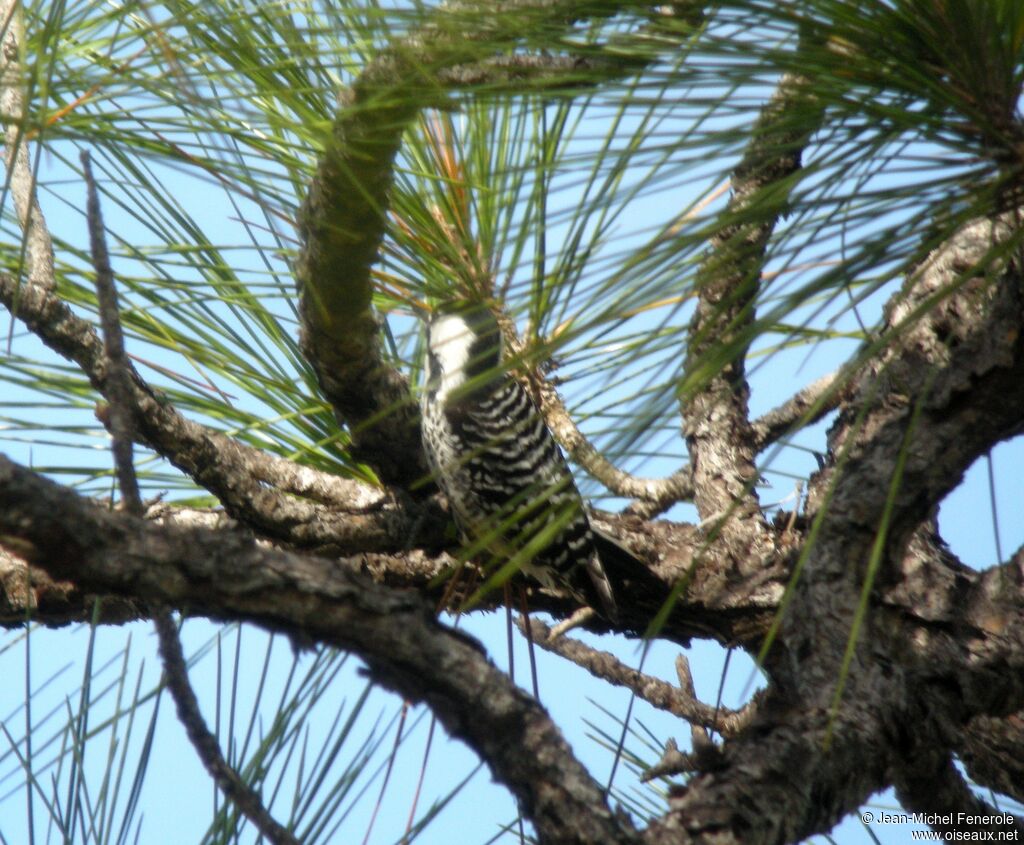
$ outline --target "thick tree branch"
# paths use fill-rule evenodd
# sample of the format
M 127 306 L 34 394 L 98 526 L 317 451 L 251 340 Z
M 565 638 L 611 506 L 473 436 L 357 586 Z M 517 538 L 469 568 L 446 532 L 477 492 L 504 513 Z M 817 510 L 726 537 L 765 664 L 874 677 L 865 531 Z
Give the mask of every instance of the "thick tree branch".
M 977 717 L 969 722 L 962 735 L 963 744 L 957 751 L 968 775 L 977 782 L 1024 804 L 1024 710 L 1003 718 Z
M 740 546 L 750 545 L 764 526 L 754 487 L 758 474 L 754 460 L 757 446 L 748 413 L 749 387 L 746 380 L 744 362 L 769 237 L 784 209 L 790 181 L 800 167 L 801 151 L 817 125 L 822 110 L 812 102 L 807 78 L 786 74 L 755 125 L 746 149 L 732 176 L 732 194 L 720 229 L 715 235 L 696 279 L 698 298 L 690 328 L 686 359 L 687 378 L 682 388 L 683 426 L 692 468 L 696 505 L 703 521 L 718 520 L 717 529 Z M 763 210 L 771 195 L 776 197 L 770 212 Z M 728 358 L 721 366 L 714 362 L 723 355 Z M 713 371 L 709 378 L 700 375 L 710 367 Z
M 336 563 L 273 553 L 252 546 L 251 542 L 232 533 L 182 530 L 168 535 L 181 540 L 174 550 L 189 559 L 169 567 L 161 563 L 169 553 L 167 535 L 158 532 L 154 546 L 124 536 L 122 516 L 96 510 L 72 495 L 40 480 L 26 488 L 22 472 L 8 478 L 0 471 L 0 536 L 9 544 L 13 534 L 30 559 L 39 562 L 48 555 L 71 566 L 85 554 L 99 559 L 88 567 L 104 565 L 104 576 L 121 586 L 104 588 L 152 599 L 155 591 L 160 598 L 218 618 L 244 618 L 291 630 L 300 628 L 315 639 L 342 645 L 334 628 L 324 629 L 321 614 L 338 602 L 340 585 L 350 583 L 352 569 Z M 809 804 L 796 805 L 818 807 L 823 814 L 812 818 L 820 828 L 827 824 L 828 790 L 833 778 L 861 783 L 865 747 L 891 749 L 894 761 L 904 754 L 893 733 L 871 723 L 858 723 L 863 729 L 849 745 L 837 741 L 846 734 L 836 726 L 836 739 L 828 757 L 821 756 L 820 738 L 829 708 L 812 707 L 805 696 L 793 702 L 793 710 L 778 710 L 778 700 L 768 709 L 768 716 L 758 716 L 751 730 L 742 732 L 715 758 L 722 767 L 719 778 L 726 783 L 732 762 L 748 746 L 761 752 L 755 759 L 771 762 L 765 777 L 779 778 L 778 766 L 787 773 L 777 785 L 765 790 L 764 824 L 773 818 L 767 807 L 796 782 Z M 957 590 L 948 590 L 936 599 L 946 605 L 932 609 L 936 619 L 954 618 L 959 603 Z M 929 642 L 905 627 L 910 617 L 904 609 L 895 609 L 887 625 L 899 619 L 899 637 L 906 642 Z M 915 724 L 925 730 L 933 714 L 899 712 L 892 725 Z M 370 570 L 391 571 L 406 557 L 375 560 L 372 554 L 360 558 Z M 679 842 L 678 815 L 667 819 L 669 839 L 661 839 L 657 824 L 649 833 L 653 841 Z M 870 693 L 860 688 L 849 690 L 848 696 L 873 708 L 878 689 L 869 684 Z M 810 822 L 798 813 L 789 833 L 807 830 Z M 81 576 L 76 568 L 74 577 L 95 590 L 97 585 L 92 575 Z M 780 742 L 766 753 L 762 745 L 766 733 Z M 720 606 L 707 618 L 727 616 L 735 612 Z M 759 629 L 763 634 L 775 613 L 769 609 Z M 827 791 L 808 796 L 804 793 L 809 783 Z M 921 663 L 933 664 L 942 658 L 921 653 Z M 745 802 L 730 805 L 724 793 L 717 807 L 746 806 Z M 917 702 L 930 700 L 917 692 L 903 697 Z M 384 637 L 382 623 L 365 635 Z M 700 789 L 706 789 L 707 774 L 694 781 Z M 701 614 L 700 607 L 693 606 L 679 615 Z M 672 527 L 656 522 L 651 528 L 668 532 Z M 871 768 L 872 776 L 884 782 L 884 772 Z M 404 615 L 393 620 L 400 629 L 406 625 Z M 943 629 L 962 627 L 960 623 L 943 623 Z M 744 772 L 753 773 L 749 760 L 742 764 Z M 930 623 L 923 619 L 917 623 L 925 631 Z M 849 779 L 848 769 L 856 770 L 858 778 Z M 956 670 L 952 660 L 946 660 L 952 674 Z M 822 770 L 813 762 L 829 761 Z M 61 498 L 50 498 L 48 490 L 54 490 Z M 667 540 L 663 550 L 678 544 Z M 183 566 L 190 567 L 184 576 L 178 571 Z M 98 527 L 89 524 L 92 519 L 100 520 Z M 856 786 L 848 800 L 855 801 Z M 34 504 L 33 497 L 47 495 Z M 828 677 L 831 690 L 835 675 Z M 78 537 L 79 525 L 86 536 Z M 774 733 L 785 725 L 784 734 Z M 250 598 L 235 596 L 240 591 Z M 64 527 L 56 531 L 53 522 Z M 884 658 L 893 667 L 892 657 Z
M 49 627 L 62 627 L 69 624 L 96 621 L 102 624 L 121 624 L 149 617 L 148 608 L 136 599 L 110 596 L 101 596 L 82 590 L 72 581 L 54 579 L 40 568 L 31 566 L 21 557 L 0 545 L 0 628 L 18 627 L 30 620 Z M 3 538 L 0 543 L 10 543 L 13 538 Z
M 703 538 L 689 526 L 662 522 L 646 524 L 630 519 L 600 515 L 599 524 L 605 530 L 625 538 L 648 566 L 609 573 L 615 586 L 628 600 L 615 631 L 641 634 L 680 580 L 688 579 L 689 590 L 677 600 L 676 609 L 659 636 L 685 645 L 692 637 L 711 637 L 727 644 L 754 647 L 770 626 L 788 579 L 788 553 L 762 560 L 757 578 L 736 578 L 730 563 L 705 554 L 701 565 L 694 570 L 692 558 L 702 550 Z M 328 549 L 317 549 L 336 558 L 337 565 L 370 574 L 376 581 L 396 588 L 417 590 L 437 605 L 449 586 L 445 578 L 455 567 L 456 559 L 435 547 L 407 549 L 409 535 L 402 527 L 412 519 L 412 513 L 382 514 L 376 524 L 378 542 L 366 544 L 370 537 L 362 533 L 349 543 L 340 533 Z M 53 582 L 41 572 L 30 570 L 44 579 L 33 592 L 36 622 L 60 626 L 71 619 L 89 618 L 88 606 L 77 610 L 68 602 L 89 600 L 75 585 Z M 241 534 L 236 523 L 222 513 L 156 504 L 149 509 L 148 517 L 165 525 L 189 529 L 199 527 Z M 529 599 L 531 609 L 564 618 L 579 608 L 572 598 L 536 591 Z M 586 623 L 592 630 L 610 630 L 608 621 L 594 618 Z M 444 527 L 444 515 L 438 511 L 424 519 L 427 524 Z M 17 609 L 25 606 L 20 590 L 6 599 Z M 24 620 L 23 610 L 9 617 L 0 616 L 0 625 Z M 113 614 L 109 621 L 116 622 L 137 618 L 141 611 L 130 614 Z M 497 593 L 481 603 L 484 608 L 501 599 Z M 0 568 L 0 583 L 8 582 Z
M 583 5 L 565 0 L 518 0 L 500 5 L 460 2 L 438 8 L 425 25 L 373 58 L 342 98 L 342 106 L 323 151 L 299 216 L 302 247 L 295 270 L 301 298 L 302 346 L 319 379 L 321 389 L 352 437 L 352 454 L 372 466 L 385 483 L 408 488 L 428 476 L 420 444 L 418 421 L 406 377 L 386 361 L 381 345 L 381 325 L 372 307 L 371 265 L 377 260 L 387 224 L 388 194 L 403 132 L 422 109 L 444 104 L 447 89 L 468 84 L 500 85 L 502 75 L 513 80 L 543 64 L 544 84 L 549 86 L 555 64 L 550 58 L 501 55 L 535 38 L 537 32 L 567 29 L 580 19 L 605 19 L 622 10 L 646 5 L 623 1 Z M 622 74 L 644 63 L 608 57 L 605 70 Z M 584 65 L 596 59 L 583 56 L 580 64 L 564 69 L 567 88 L 578 82 Z M 592 86 L 607 75 L 589 79 Z
M 389 590 L 331 561 L 271 550 L 231 533 L 171 529 L 98 508 L 73 493 L 0 457 L 0 538 L 17 536 L 31 563 L 59 578 L 69 577 L 88 588 L 196 610 L 221 619 L 244 619 L 355 652 L 366 661 L 375 679 L 411 700 L 426 702 L 452 736 L 465 740 L 490 766 L 496 778 L 512 790 L 544 843 L 605 843 L 633 841 L 632 827 L 609 810 L 600 786 L 590 778 L 542 707 L 491 664 L 475 641 L 435 620 L 430 605 L 413 592 Z
M 567 91 L 575 88 L 592 89 L 601 83 L 620 78 L 628 72 L 642 68 L 647 61 L 630 61 L 622 57 L 615 59 L 597 56 L 535 54 L 516 54 L 498 56 L 469 64 L 441 69 L 438 73 L 438 82 L 447 87 L 480 87 L 489 92 L 510 91 L 520 96 L 532 91 Z
M 915 560 L 904 553 L 925 516 L 959 479 L 968 465 L 995 442 L 1020 430 L 1024 413 L 1024 303 L 1019 269 L 1013 262 L 987 263 L 987 276 L 969 281 L 990 250 L 1002 257 L 1017 235 L 1009 217 L 994 222 L 981 221 L 964 228 L 910 279 L 901 303 L 890 312 L 890 324 L 903 330 L 882 355 L 862 370 L 829 438 L 836 461 L 815 478 L 811 514 L 822 508 L 819 528 L 778 637 L 783 644 L 769 662 L 774 683 L 754 725 L 725 748 L 722 766 L 695 779 L 674 803 L 673 815 L 650 831 L 652 841 L 668 842 L 682 829 L 701 836 L 728 830 L 719 841 L 795 841 L 828 829 L 888 782 L 888 775 L 907 751 L 903 725 L 914 725 L 913 743 L 942 745 L 975 714 L 1018 710 L 1024 700 L 1019 671 L 1004 663 L 1002 673 L 974 655 L 977 647 L 985 657 L 1018 642 L 1024 618 L 1019 614 L 998 630 L 986 630 L 982 620 L 1020 605 L 1021 593 L 1017 580 L 972 621 L 962 605 L 956 621 L 985 635 L 958 641 L 944 629 L 907 630 L 905 617 L 871 604 L 863 616 L 859 611 L 866 577 L 899 581 L 903 564 L 912 578 Z M 900 325 L 911 312 L 918 318 L 911 329 Z M 984 592 L 985 577 L 976 579 L 975 591 Z M 888 524 L 888 535 L 880 545 L 876 539 Z M 872 571 L 873 548 L 880 563 Z
M 891 533 L 905 539 L 955 485 L 971 462 L 995 444 L 1024 430 L 1024 366 L 1021 361 L 1021 325 L 1024 312 L 1021 268 L 1014 256 L 1024 237 L 1015 213 L 992 220 L 978 220 L 964 226 L 909 277 L 905 289 L 889 307 L 887 324 L 878 343 L 880 354 L 875 354 L 852 389 L 828 441 L 832 453 L 840 458 L 814 479 L 808 490 L 808 511 L 814 514 L 831 494 L 830 513 L 848 513 L 861 530 L 874 532 L 888 494 L 890 477 L 880 479 L 880 456 L 886 456 L 890 473 L 897 457 L 905 452 L 907 460 L 895 502 L 897 518 Z M 912 421 L 914 449 L 904 446 Z
M 988 569 L 975 578 L 966 594 L 966 610 L 958 621 L 969 625 L 970 635 L 965 644 L 970 652 L 971 676 L 962 693 L 966 700 L 980 702 L 980 709 L 994 714 L 1015 712 L 1024 700 L 1024 614 L 1020 611 L 1024 602 L 1024 547 L 1007 564 Z

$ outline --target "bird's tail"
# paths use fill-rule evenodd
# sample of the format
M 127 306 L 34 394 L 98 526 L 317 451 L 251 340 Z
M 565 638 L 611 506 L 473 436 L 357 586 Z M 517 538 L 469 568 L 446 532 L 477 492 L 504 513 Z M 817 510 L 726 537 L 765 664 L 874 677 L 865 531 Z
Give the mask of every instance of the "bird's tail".
M 613 591 L 598 554 L 593 554 L 586 565 L 587 572 L 604 614 L 609 621 L 618 622 L 618 610 Z
M 617 621 L 617 608 L 608 574 L 612 573 L 617 582 L 624 578 L 628 578 L 643 568 L 643 564 L 632 551 L 616 539 L 591 524 L 591 529 L 598 558 L 588 566 L 588 573 L 605 613 L 611 621 Z
M 597 557 L 588 567 L 588 572 L 602 607 L 610 621 L 617 621 L 617 607 L 608 574 L 610 571 L 616 579 L 626 578 L 643 568 L 643 564 L 629 549 L 616 539 L 590 524 Z

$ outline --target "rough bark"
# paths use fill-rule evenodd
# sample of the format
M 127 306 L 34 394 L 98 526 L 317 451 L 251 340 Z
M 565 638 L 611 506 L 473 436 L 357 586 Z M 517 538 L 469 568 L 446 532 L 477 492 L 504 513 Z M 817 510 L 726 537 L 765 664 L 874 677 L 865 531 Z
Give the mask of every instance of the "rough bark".
M 907 808 L 937 814 L 992 814 L 954 768 L 957 755 L 975 782 L 1022 800 L 1024 722 L 1024 549 L 984 573 L 965 568 L 940 541 L 931 516 L 974 459 L 1024 429 L 1024 234 L 1018 213 L 992 214 L 965 225 L 915 270 L 889 305 L 882 329 L 837 377 L 806 388 L 760 421 L 748 418 L 745 360 L 769 240 L 785 203 L 751 221 L 743 216 L 762 190 L 784 198 L 814 122 L 789 123 L 789 108 L 805 96 L 802 77 L 787 75 L 760 119 L 732 180 L 734 194 L 701 266 L 681 412 L 692 464 L 654 485 L 607 471 L 613 485 L 642 499 L 628 516 L 595 515 L 595 521 L 637 553 L 636 567 L 609 571 L 621 610 L 616 623 L 592 617 L 590 628 L 639 636 L 669 601 L 675 603 L 655 635 L 676 643 L 707 637 L 762 654 L 771 684 L 752 706 L 739 713 L 721 714 L 695 700 L 682 671 L 677 691 L 574 642 L 549 642 L 536 627 L 537 641 L 690 722 L 715 727 L 729 738 L 722 747 L 680 756 L 694 777 L 673 790 L 667 812 L 641 832 L 612 809 L 544 711 L 490 663 L 479 644 L 435 619 L 439 575 L 450 566 L 446 513 L 437 501 L 410 502 L 405 492 L 424 473 L 407 382 L 382 353 L 369 276 L 384 234 L 388 189 L 402 131 L 419 109 L 442 100 L 449 87 L 568 70 L 557 60 L 505 62 L 466 51 L 455 2 L 444 25 L 418 33 L 369 64 L 346 98 L 302 211 L 303 346 L 353 444 L 353 456 L 369 463 L 389 490 L 328 477 L 268 456 L 182 417 L 134 373 L 125 399 L 137 436 L 221 500 L 227 515 L 158 506 L 144 519 L 109 510 L 0 457 L 0 624 L 62 624 L 87 617 L 114 624 L 167 605 L 212 618 L 244 620 L 358 653 L 377 681 L 431 708 L 448 731 L 472 747 L 516 798 L 544 843 L 780 843 L 825 832 L 877 791 L 893 785 Z M 100 394 L 110 396 L 110 377 L 95 330 L 54 295 L 53 266 L 33 245 L 28 283 L 0 275 L 0 300 L 51 348 L 78 364 Z M 754 492 L 757 454 L 766 444 L 833 407 L 838 411 L 820 471 L 809 480 L 807 506 L 768 523 Z M 566 27 L 628 8 L 627 4 L 519 0 L 505 5 L 471 37 L 514 48 L 531 26 Z M 662 507 L 691 493 L 702 518 L 696 526 L 649 518 Z M 576 608 L 567 597 L 537 593 L 530 605 L 564 617 Z M 579 433 L 554 399 L 545 405 L 568 446 Z M 9 143 L 7 156 L 21 191 L 27 170 Z M 25 227 L 39 237 L 42 217 L 18 208 Z M 724 364 L 705 378 L 701 369 L 717 354 Z M 14 55 L 4 41 L 5 89 Z M 22 106 L 8 95 L 2 108 L 13 115 Z
M 30 563 L 113 595 L 138 596 L 220 619 L 243 619 L 360 654 L 376 680 L 411 700 L 426 702 L 452 736 L 464 739 L 489 762 L 496 778 L 511 789 L 545 841 L 571 843 L 629 842 L 635 838 L 628 822 L 611 814 L 601 788 L 580 765 L 544 709 L 490 662 L 477 641 L 435 620 L 432 606 L 415 592 L 391 590 L 336 562 L 263 548 L 241 534 L 197 528 L 183 529 L 156 525 L 126 514 L 107 511 L 0 457 L 0 537 L 17 536 Z

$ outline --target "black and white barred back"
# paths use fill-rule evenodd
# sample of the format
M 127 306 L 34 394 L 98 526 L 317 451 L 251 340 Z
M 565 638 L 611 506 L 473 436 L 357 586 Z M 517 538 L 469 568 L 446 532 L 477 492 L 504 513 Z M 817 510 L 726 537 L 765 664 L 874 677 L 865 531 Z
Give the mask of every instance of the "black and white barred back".
M 431 470 L 448 499 L 461 532 L 470 539 L 483 541 L 493 554 L 506 558 L 536 540 L 539 550 L 521 568 L 546 588 L 568 590 L 578 599 L 592 604 L 595 596 L 606 616 L 615 618 L 615 604 L 611 588 L 600 561 L 584 506 L 567 464 L 531 397 L 515 379 L 501 370 L 501 334 L 494 316 L 483 306 L 467 306 L 434 314 L 427 328 L 427 382 L 422 395 L 423 442 Z

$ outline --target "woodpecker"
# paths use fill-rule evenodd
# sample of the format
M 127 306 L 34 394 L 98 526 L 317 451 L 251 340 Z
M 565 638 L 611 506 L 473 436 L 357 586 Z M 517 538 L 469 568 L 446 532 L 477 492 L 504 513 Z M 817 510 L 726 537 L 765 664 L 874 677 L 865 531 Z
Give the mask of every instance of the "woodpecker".
M 432 315 L 426 330 L 426 381 L 421 398 L 423 444 L 432 473 L 447 497 L 459 528 L 465 539 L 478 542 L 496 557 L 506 559 L 526 550 L 521 569 L 546 589 L 571 595 L 578 601 L 598 608 L 609 621 L 617 619 L 614 596 L 597 551 L 595 535 L 565 459 L 529 393 L 502 368 L 502 336 L 496 319 L 485 306 L 465 303 L 445 306 Z

